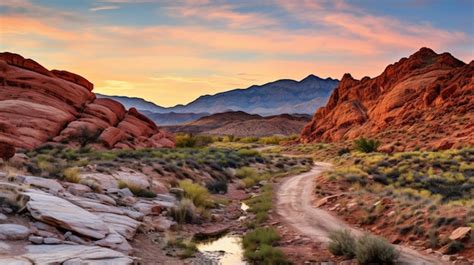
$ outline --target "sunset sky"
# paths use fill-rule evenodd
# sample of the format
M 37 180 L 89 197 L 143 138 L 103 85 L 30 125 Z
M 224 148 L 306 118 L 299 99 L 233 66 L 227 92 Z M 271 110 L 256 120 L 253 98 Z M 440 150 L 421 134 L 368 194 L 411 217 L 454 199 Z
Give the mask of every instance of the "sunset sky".
M 164 0 L 2 0 L 0 4 L 0 50 L 18 53 L 37 61 L 49 69 L 63 69 L 82 75 L 95 84 L 95 92 L 107 94 L 142 97 L 163 106 L 170 106 L 191 101 L 201 95 L 210 94 L 235 88 L 242 88 L 283 78 L 301 79 L 309 74 L 340 79 L 347 71 L 357 78 L 379 75 L 387 65 L 418 50 L 421 46 L 427 46 L 438 52 L 449 52 L 466 63 L 474 59 L 474 0 L 445 1 L 415 0 L 384 1 L 376 0 L 356 1 L 264 0 L 260 1 Z

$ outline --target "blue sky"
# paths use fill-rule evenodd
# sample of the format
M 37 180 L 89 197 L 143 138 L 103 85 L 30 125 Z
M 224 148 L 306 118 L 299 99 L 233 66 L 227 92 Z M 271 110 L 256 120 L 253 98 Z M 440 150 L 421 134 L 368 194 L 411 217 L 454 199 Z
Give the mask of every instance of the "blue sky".
M 0 2 L 1 26 L 0 48 L 37 60 L 47 68 L 67 69 L 84 76 L 94 83 L 96 92 L 143 97 L 165 106 L 188 102 L 203 94 L 211 94 L 235 88 L 240 88 L 284 78 L 301 79 L 310 74 L 326 77 L 341 78 L 347 71 L 357 78 L 379 75 L 387 65 L 411 54 L 423 46 L 429 47 L 440 53 L 447 52 L 466 62 L 472 60 L 474 53 L 474 1 L 462 0 L 452 1 L 408 0 L 390 1 L 360 0 L 310 1 L 267 0 L 257 1 L 174 0 L 86 0 L 82 1 L 40 0 L 8 0 Z

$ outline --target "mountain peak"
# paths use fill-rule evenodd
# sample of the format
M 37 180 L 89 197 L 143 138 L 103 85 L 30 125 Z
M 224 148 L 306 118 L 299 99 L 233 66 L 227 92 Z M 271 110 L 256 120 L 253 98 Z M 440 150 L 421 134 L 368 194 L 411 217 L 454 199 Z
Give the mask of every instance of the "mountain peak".
M 321 78 L 313 74 L 311 74 L 309 75 L 300 81 L 301 82 L 303 82 L 311 80 L 322 80 Z

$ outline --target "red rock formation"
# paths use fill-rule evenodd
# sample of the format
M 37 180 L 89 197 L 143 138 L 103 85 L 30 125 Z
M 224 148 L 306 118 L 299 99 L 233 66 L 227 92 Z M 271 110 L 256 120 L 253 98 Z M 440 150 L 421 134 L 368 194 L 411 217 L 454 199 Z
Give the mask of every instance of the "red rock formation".
M 84 140 L 94 142 L 94 146 L 102 146 L 108 148 L 174 147 L 173 137 L 160 130 L 155 123 L 134 109 L 128 111 L 118 102 L 108 99 L 96 99 L 95 94 L 91 92 L 93 88 L 93 84 L 81 76 L 65 71 L 54 70 L 50 71 L 31 59 L 26 59 L 19 55 L 5 52 L 0 54 L 0 142 L 4 142 L 17 147 L 30 149 L 48 141 L 67 143 L 75 146 Z
M 361 80 L 354 80 L 350 74 L 345 74 L 340 83 L 331 96 L 326 106 L 317 110 L 312 120 L 302 131 L 301 141 L 305 143 L 319 141 L 333 141 L 350 140 L 361 136 L 381 138 L 387 144 L 398 146 L 395 150 L 416 147 L 442 149 L 465 146 L 474 144 L 474 62 L 466 64 L 456 59 L 448 53 L 438 54 L 427 48 L 423 48 L 408 58 L 403 58 L 398 62 L 388 66 L 380 76 L 373 78 L 365 77 Z M 386 146 L 387 151 L 393 149 Z

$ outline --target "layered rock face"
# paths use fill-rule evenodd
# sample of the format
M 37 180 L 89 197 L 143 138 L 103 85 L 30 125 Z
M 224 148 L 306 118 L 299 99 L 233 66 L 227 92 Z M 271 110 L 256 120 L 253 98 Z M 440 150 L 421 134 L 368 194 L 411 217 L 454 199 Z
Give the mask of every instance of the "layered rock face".
M 465 146 L 474 144 L 474 61 L 467 64 L 456 59 L 448 53 L 438 54 L 427 48 L 423 48 L 408 58 L 403 58 L 398 62 L 388 66 L 382 74 L 374 78 L 365 77 L 360 80 L 356 80 L 349 74 L 345 74 L 339 85 L 334 91 L 325 107 L 319 108 L 314 115 L 312 121 L 302 130 L 301 141 L 305 143 L 320 141 L 337 141 L 354 139 L 362 136 L 379 138 L 388 145 L 388 149 L 404 150 L 417 147 L 428 149 L 442 149 Z
M 156 124 L 134 109 L 127 110 L 118 102 L 108 99 L 97 99 L 93 91 L 93 84 L 81 76 L 65 71 L 54 70 L 50 71 L 31 59 L 26 59 L 17 54 L 5 52 L 0 54 L 0 141 L 17 147 L 30 149 L 46 142 L 60 142 L 75 145 L 89 143 L 98 148 L 133 148 L 156 147 L 174 147 L 172 136 L 159 129 Z

